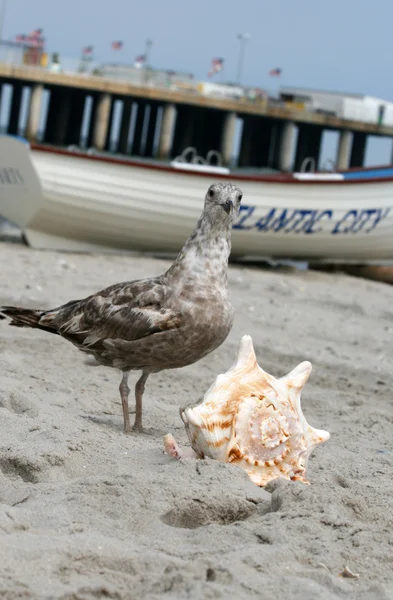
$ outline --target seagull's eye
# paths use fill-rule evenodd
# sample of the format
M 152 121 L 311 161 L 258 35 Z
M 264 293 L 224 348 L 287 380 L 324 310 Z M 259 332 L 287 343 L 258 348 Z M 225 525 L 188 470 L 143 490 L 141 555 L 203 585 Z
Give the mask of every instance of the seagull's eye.
M 238 196 L 238 201 L 241 202 L 243 196 L 244 195 L 240 194 Z
M 213 189 L 209 189 L 208 194 L 208 195 L 211 199 L 214 195 L 214 193 Z

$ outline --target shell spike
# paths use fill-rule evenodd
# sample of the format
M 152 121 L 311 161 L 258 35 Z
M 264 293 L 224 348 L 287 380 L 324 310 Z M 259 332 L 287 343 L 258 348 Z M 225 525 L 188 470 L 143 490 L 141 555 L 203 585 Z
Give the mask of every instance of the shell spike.
M 298 393 L 303 389 L 309 378 L 312 370 L 312 364 L 308 361 L 304 361 L 282 378 L 288 386 L 294 388 Z
M 330 437 L 330 433 L 324 430 L 314 429 L 316 428 L 310 428 L 312 431 L 312 435 L 311 439 L 312 443 L 316 446 L 329 440 L 331 436 Z
M 246 368 L 244 367 L 252 368 L 257 365 L 257 361 L 255 353 L 251 336 L 245 334 L 241 339 L 240 346 L 238 352 L 237 358 L 235 363 L 234 368 Z

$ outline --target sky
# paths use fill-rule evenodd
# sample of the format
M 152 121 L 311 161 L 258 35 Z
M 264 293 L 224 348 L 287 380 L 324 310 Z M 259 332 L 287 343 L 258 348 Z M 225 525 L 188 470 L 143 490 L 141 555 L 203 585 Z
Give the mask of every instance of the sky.
M 192 72 L 196 79 L 205 79 L 213 56 L 225 59 L 225 70 L 216 77 L 216 81 L 235 81 L 239 54 L 238 33 L 250 33 L 252 38 L 246 44 L 242 83 L 276 92 L 279 85 L 287 85 L 366 94 L 393 101 L 393 2 L 389 0 L 330 0 L 326 2 L 318 0 L 150 0 L 0 0 L 6 6 L 3 28 L 3 38 L 12 40 L 17 33 L 27 33 L 38 27 L 43 28 L 48 50 L 59 52 L 61 57 L 79 57 L 82 47 L 90 45 L 94 46 L 94 58 L 100 62 L 115 62 L 132 63 L 136 55 L 143 53 L 147 37 L 153 40 L 149 61 L 152 67 Z M 392 141 L 370 139 L 368 151 L 376 160 L 381 155 L 385 162 L 390 159 Z M 276 67 L 282 68 L 282 77 L 270 78 L 267 71 Z M 113 40 L 121 40 L 125 44 L 121 51 L 110 50 Z

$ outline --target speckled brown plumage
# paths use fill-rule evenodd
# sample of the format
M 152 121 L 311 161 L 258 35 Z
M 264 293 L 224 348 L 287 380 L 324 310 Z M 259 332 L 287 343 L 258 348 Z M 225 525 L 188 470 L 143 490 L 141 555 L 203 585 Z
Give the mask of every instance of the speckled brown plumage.
M 119 388 L 122 401 L 125 431 L 130 432 L 128 404 L 129 389 L 127 384 L 129 372 L 133 370 L 142 370 L 142 375 L 135 386 L 136 412 L 134 430 L 142 430 L 142 397 L 146 380 L 149 374 L 166 369 L 178 368 L 194 363 L 214 350 L 225 340 L 232 326 L 234 313 L 228 293 L 227 278 L 227 268 L 231 245 L 231 231 L 233 222 L 239 210 L 242 193 L 235 185 L 221 183 L 210 186 L 205 198 L 204 209 L 195 229 L 186 242 L 176 260 L 164 274 L 158 277 L 116 284 L 81 300 L 72 301 L 51 310 L 35 310 L 6 306 L 0 308 L 1 315 L 10 317 L 12 326 L 38 328 L 64 337 L 84 352 L 94 356 L 98 363 L 121 370 L 123 377 Z

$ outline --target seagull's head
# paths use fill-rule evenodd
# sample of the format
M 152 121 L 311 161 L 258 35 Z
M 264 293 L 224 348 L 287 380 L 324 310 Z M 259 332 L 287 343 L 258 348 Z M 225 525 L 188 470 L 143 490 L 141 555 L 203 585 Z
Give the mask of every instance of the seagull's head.
M 241 190 L 233 184 L 227 183 L 217 183 L 211 185 L 206 193 L 205 202 L 205 207 L 219 218 L 225 219 L 232 223 L 235 219 L 239 212 L 241 200 L 243 195 Z

